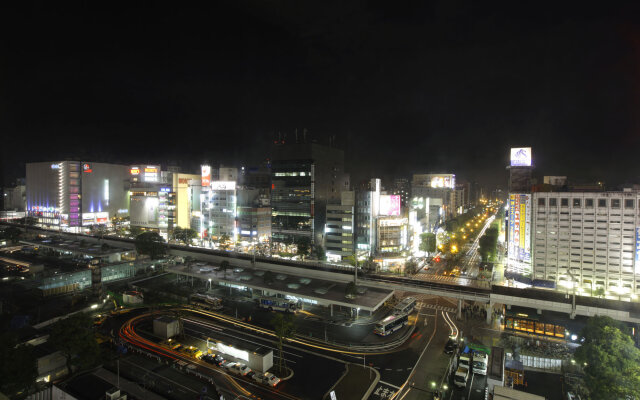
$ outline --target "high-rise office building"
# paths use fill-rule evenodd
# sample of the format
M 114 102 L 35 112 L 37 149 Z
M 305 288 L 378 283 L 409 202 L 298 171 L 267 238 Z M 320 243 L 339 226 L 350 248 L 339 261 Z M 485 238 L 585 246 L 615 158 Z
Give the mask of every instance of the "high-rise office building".
M 442 203 L 443 217 L 444 220 L 457 216 L 456 211 L 459 205 L 457 203 L 459 197 L 462 202 L 461 194 L 452 193 L 456 187 L 456 179 L 455 174 L 414 174 L 411 184 L 411 198 L 421 198 L 440 199 Z
M 75 161 L 58 161 L 50 162 L 26 163 L 26 191 L 27 213 L 36 219 L 38 225 L 72 231 L 82 231 L 84 227 L 109 223 L 109 219 L 114 216 L 129 216 L 129 167 L 125 165 Z
M 629 190 L 621 192 L 536 192 L 531 195 L 532 221 L 531 235 L 532 247 L 533 278 L 552 282 L 562 289 L 575 288 L 578 293 L 584 292 L 589 294 L 600 288 L 604 289 L 605 294 L 628 297 L 640 295 L 640 192 Z M 517 240 L 526 245 L 522 251 L 526 251 L 527 237 Z
M 303 239 L 308 240 L 311 244 L 323 243 L 323 233 L 326 220 L 326 204 L 331 203 L 339 203 L 341 196 L 341 192 L 349 189 L 349 175 L 344 172 L 344 152 L 339 149 L 314 143 L 297 143 L 285 144 L 281 140 L 273 146 L 271 170 L 272 241 L 276 243 L 291 244 Z
M 326 212 L 325 244 L 327 260 L 332 261 L 341 261 L 350 256 L 354 255 L 355 247 L 354 232 L 355 220 L 354 215 L 355 191 L 343 191 L 341 195 L 341 204 L 328 204 Z
M 356 188 L 355 217 L 355 224 L 356 246 L 359 255 L 363 253 L 368 256 L 372 255 L 375 251 L 376 247 L 377 233 L 377 218 L 379 213 L 379 209 L 381 190 L 381 180 L 376 178 L 366 182 Z

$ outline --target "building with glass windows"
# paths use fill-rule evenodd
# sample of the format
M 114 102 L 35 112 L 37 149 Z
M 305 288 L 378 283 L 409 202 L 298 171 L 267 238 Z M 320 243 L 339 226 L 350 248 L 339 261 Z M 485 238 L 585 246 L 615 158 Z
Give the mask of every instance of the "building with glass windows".
M 327 260 L 332 261 L 341 261 L 348 257 L 353 256 L 355 251 L 354 228 L 355 222 L 354 213 L 355 193 L 352 191 L 343 191 L 340 204 L 328 204 L 326 212 L 325 241 L 325 245 Z
M 308 240 L 311 244 L 323 243 L 324 231 L 326 220 L 326 205 L 330 203 L 340 203 L 341 192 L 349 189 L 349 175 L 344 172 L 344 152 L 339 149 L 314 143 L 295 143 L 287 144 L 279 140 L 272 148 L 273 160 L 271 164 L 271 175 L 272 239 L 273 243 L 292 244 L 300 240 Z
M 532 194 L 531 233 L 533 279 L 550 281 L 562 288 L 575 288 L 577 293 L 590 294 L 601 288 L 604 295 L 627 297 L 635 297 L 640 291 L 640 192 L 630 190 L 618 192 L 536 192 Z
M 28 215 L 36 218 L 37 224 L 45 227 L 78 232 L 92 225 L 106 224 L 112 216 L 129 216 L 129 167 L 124 165 L 75 161 L 58 161 L 50 162 L 26 163 L 26 199 Z

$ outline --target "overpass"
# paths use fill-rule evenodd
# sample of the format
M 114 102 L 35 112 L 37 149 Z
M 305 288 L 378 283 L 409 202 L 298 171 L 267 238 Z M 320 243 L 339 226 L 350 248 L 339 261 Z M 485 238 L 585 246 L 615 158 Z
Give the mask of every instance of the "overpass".
M 365 274 L 358 272 L 358 284 L 376 289 L 397 290 L 452 298 L 458 300 L 458 313 L 460 313 L 463 301 L 479 302 L 485 304 L 489 307 L 494 304 L 504 304 L 508 307 L 518 306 L 565 313 L 573 317 L 579 315 L 590 317 L 598 315 L 605 315 L 617 320 L 640 324 L 640 303 L 620 301 L 581 296 L 575 296 L 555 291 L 540 289 L 518 289 L 495 285 L 490 288 L 457 285 L 453 283 L 420 281 L 407 278 Z M 193 247 L 183 245 L 167 244 L 169 253 L 176 256 L 189 256 L 219 264 L 226 259 L 233 266 L 265 270 L 294 275 L 302 275 L 312 278 L 345 283 L 354 280 L 354 267 L 314 262 L 300 262 L 246 254 Z M 135 249 L 135 243 L 133 239 L 108 236 L 104 237 L 53 231 L 29 226 L 28 230 L 50 235 L 58 235 L 75 239 L 93 240 L 114 246 Z M 2 222 L 1 225 L 16 226 L 25 230 L 24 226 Z

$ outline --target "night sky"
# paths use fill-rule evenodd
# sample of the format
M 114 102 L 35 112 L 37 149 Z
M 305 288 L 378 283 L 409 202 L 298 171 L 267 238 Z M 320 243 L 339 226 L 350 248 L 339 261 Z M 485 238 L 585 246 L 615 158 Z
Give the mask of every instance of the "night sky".
M 24 162 L 74 158 L 94 161 L 171 163 L 195 168 L 203 161 L 255 165 L 268 156 L 267 146 L 279 131 L 293 141 L 295 128 L 321 141 L 332 135 L 347 154 L 347 167 L 353 182 L 375 176 L 408 176 L 414 172 L 454 172 L 460 177 L 488 184 L 505 184 L 509 146 L 532 146 L 538 173 L 586 179 L 604 179 L 611 184 L 640 181 L 636 154 L 640 148 L 640 2 L 491 2 L 443 1 L 396 9 L 397 2 L 336 2 L 235 0 L 214 2 L 205 8 L 184 6 L 183 2 L 126 4 L 87 1 L 83 7 L 62 9 L 52 2 L 15 2 L 21 5 L 0 5 L 0 117 L 2 172 L 5 184 L 24 173 Z

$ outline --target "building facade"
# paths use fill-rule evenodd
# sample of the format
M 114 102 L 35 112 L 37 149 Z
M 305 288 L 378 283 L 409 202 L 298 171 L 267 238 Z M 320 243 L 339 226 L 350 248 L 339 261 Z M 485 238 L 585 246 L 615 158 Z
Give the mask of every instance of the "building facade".
M 381 179 L 374 178 L 364 184 L 356 190 L 355 209 L 355 224 L 356 246 L 359 255 L 371 256 L 375 251 L 377 238 L 377 218 L 379 214 L 379 207 L 381 191 Z
M 326 212 L 325 240 L 325 244 L 327 260 L 332 261 L 341 261 L 348 257 L 353 256 L 355 251 L 354 229 L 355 225 L 354 207 L 355 201 L 355 191 L 343 191 L 340 204 L 328 204 Z
M 344 171 L 344 151 L 315 143 L 300 143 L 286 144 L 279 142 L 272 148 L 273 158 L 271 165 L 271 175 L 272 239 L 273 243 L 292 244 L 300 240 L 308 240 L 311 244 L 323 243 L 324 227 L 326 220 L 326 204 L 340 202 L 341 192 L 349 189 L 349 176 Z
M 129 167 L 124 165 L 75 161 L 26 163 L 26 191 L 27 213 L 35 218 L 39 225 L 78 232 L 92 225 L 107 224 L 112 216 L 129 216 Z
M 532 211 L 533 278 L 553 282 L 560 288 L 568 287 L 589 293 L 602 287 L 607 294 L 624 296 L 637 295 L 640 291 L 640 191 L 626 191 L 624 192 L 545 192 L 532 194 Z

